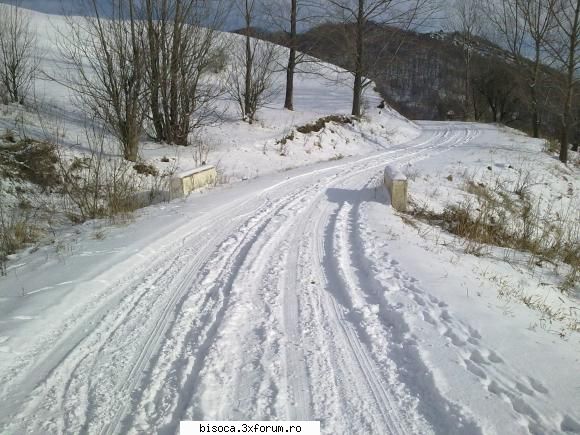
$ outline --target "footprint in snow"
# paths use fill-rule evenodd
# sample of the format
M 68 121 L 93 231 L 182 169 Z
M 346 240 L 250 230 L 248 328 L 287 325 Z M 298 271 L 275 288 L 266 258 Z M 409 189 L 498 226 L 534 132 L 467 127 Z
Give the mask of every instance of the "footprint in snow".
M 517 382 L 516 381 L 515 386 L 517 389 L 519 391 L 524 394 L 529 396 L 533 396 L 534 395 L 534 391 L 523 384 L 519 382 Z
M 8 346 L 2 344 L 4 344 L 8 342 L 9 338 L 10 337 L 0 336 L 0 353 L 11 353 L 12 349 Z
M 504 362 L 503 359 L 498 356 L 495 352 L 491 351 L 489 351 L 489 354 L 488 359 L 493 363 L 500 364 Z
M 489 364 L 489 363 L 479 350 L 474 350 L 471 354 L 470 356 L 470 360 L 477 364 L 484 365 Z
M 487 375 L 485 371 L 471 360 L 466 359 L 464 362 L 468 370 L 475 375 L 481 379 L 487 379 Z
M 535 379 L 531 377 L 528 378 L 528 379 L 533 389 L 542 394 L 547 394 L 550 392 L 549 391 L 542 383 Z
M 423 317 L 424 320 L 432 325 L 436 325 L 436 321 L 434 319 L 430 314 L 428 311 L 424 310 L 422 313 Z
M 565 415 L 561 423 L 560 428 L 563 432 L 568 433 L 580 434 L 580 423 L 579 423 L 569 416 Z

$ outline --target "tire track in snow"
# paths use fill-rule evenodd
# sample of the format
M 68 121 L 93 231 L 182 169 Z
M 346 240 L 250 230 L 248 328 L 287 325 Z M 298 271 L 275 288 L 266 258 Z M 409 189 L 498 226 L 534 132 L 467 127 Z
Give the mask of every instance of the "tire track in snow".
M 236 391 L 241 392 L 246 392 L 247 395 L 255 394 L 255 391 L 260 391 L 256 386 L 250 387 L 249 380 L 249 376 L 244 375 L 241 379 L 243 383 L 234 382 L 230 384 L 237 385 Z M 239 401 L 233 400 L 233 404 L 226 406 L 226 408 L 231 409 L 235 409 L 239 408 Z M 198 409 L 197 414 L 194 410 L 193 414 L 197 419 L 204 414 Z M 248 345 L 248 342 L 245 342 L 241 339 L 240 342 L 244 342 L 244 347 L 247 348 L 254 348 Z M 251 403 L 253 402 L 246 397 L 242 400 L 246 403 Z M 250 276 L 254 276 L 259 275 L 258 271 L 254 271 L 253 273 L 249 273 Z M 227 391 L 224 392 L 226 399 L 228 396 Z M 224 399 L 223 403 L 232 403 Z M 230 350 L 231 353 L 235 354 L 236 351 Z M 215 395 L 219 397 L 223 397 L 219 394 Z M 264 253 L 267 257 L 268 252 Z M 248 364 L 242 364 L 243 367 Z M 363 166 L 367 167 L 368 163 Z M 241 273 L 242 277 L 245 274 Z M 304 390 L 304 387 L 299 389 Z M 247 410 L 245 415 L 248 415 Z M 265 255 L 262 252 L 261 255 Z M 257 367 L 256 370 L 260 370 Z M 202 408 L 199 405 L 198 408 Z M 429 143 L 430 141 L 425 142 Z M 240 418 L 235 416 L 233 417 Z M 275 233 L 278 234 L 279 232 Z M 296 216 L 293 217 L 296 218 Z M 240 372 L 240 370 L 237 371 Z M 215 385 L 212 386 L 215 387 Z
M 232 361 L 214 361 L 206 364 L 210 372 L 204 375 L 209 378 L 215 371 L 215 381 L 207 381 L 210 386 L 204 387 L 219 401 L 221 409 L 235 409 L 235 415 L 221 414 L 215 418 L 237 418 L 254 414 L 258 411 L 254 407 L 257 401 L 256 393 L 262 389 L 256 384 L 263 377 L 262 356 L 265 352 L 257 341 L 256 329 L 267 330 L 276 326 L 266 322 L 269 319 L 257 317 L 249 326 L 244 327 L 244 321 L 247 317 L 247 311 L 237 310 L 229 316 L 229 321 L 222 332 L 222 339 L 214 351 L 217 360 L 225 352 L 238 357 Z M 311 197 L 321 190 L 321 183 L 317 184 L 301 192 L 298 196 L 276 212 L 254 243 L 240 268 L 236 272 L 232 285 L 238 288 L 239 298 L 235 301 L 238 307 L 249 307 L 258 312 L 268 311 L 268 307 L 262 302 L 265 297 L 271 298 L 271 293 L 276 293 L 277 282 L 272 274 L 281 273 L 275 265 L 269 266 L 277 251 L 284 251 L 281 246 L 295 224 L 295 215 Z M 225 381 L 216 381 L 224 371 L 230 373 Z M 245 373 L 244 367 L 255 366 L 252 373 Z M 200 415 L 202 406 L 198 404 L 193 414 Z M 204 400 L 198 398 L 199 403 Z M 265 322 L 260 324 L 255 322 Z
M 261 388 L 256 385 L 252 385 L 251 377 L 246 374 L 238 377 L 239 381 L 232 382 L 231 380 L 227 383 L 235 386 L 236 393 L 234 395 L 239 397 L 241 392 L 243 392 L 243 399 L 227 399 L 231 396 L 228 392 L 231 387 L 227 388 L 221 393 L 214 393 L 215 396 L 220 398 L 221 408 L 230 409 L 237 409 L 237 414 L 230 416 L 226 415 L 226 417 L 239 418 L 242 416 L 252 415 L 253 408 L 245 411 L 240 411 L 240 403 L 250 404 L 254 403 L 248 398 L 253 397 L 255 398 L 256 391 L 261 391 Z M 239 274 L 240 275 L 239 280 L 244 281 L 247 276 L 255 278 L 263 274 L 263 266 L 262 268 L 248 272 L 240 271 Z M 285 235 L 290 227 L 287 225 L 280 230 L 274 233 L 274 236 L 270 235 L 265 231 L 262 237 L 270 237 L 276 241 L 280 241 L 280 234 Z M 199 404 L 197 407 L 197 411 L 193 411 L 189 414 L 196 418 L 200 418 L 204 415 Z M 237 370 L 232 371 L 240 373 L 243 371 L 239 367 L 245 367 L 251 364 L 246 361 L 236 366 L 236 362 L 233 362 L 234 367 L 238 367 Z M 246 341 L 242 340 L 234 340 L 244 344 L 244 348 L 255 349 L 255 344 L 251 345 L 249 341 Z M 261 374 L 259 367 L 255 367 L 255 371 L 259 372 L 254 378 L 258 377 L 259 378 Z M 271 249 L 259 254 L 267 257 Z M 212 387 L 207 389 L 215 390 L 216 388 L 215 384 L 212 384 Z M 235 355 L 236 351 L 230 349 L 229 352 Z M 211 418 L 226 418 L 218 415 Z M 424 143 L 429 144 L 433 140 L 428 140 Z M 306 388 L 299 387 L 300 391 L 304 391 Z M 368 163 L 364 163 L 364 168 L 368 167 Z M 270 243 L 267 244 L 274 247 L 277 245 Z M 294 213 L 293 219 L 296 220 L 296 213 Z M 218 387 L 217 391 L 222 391 Z M 229 343 L 233 342 L 229 339 Z M 219 376 L 215 376 L 216 380 Z M 221 355 L 221 353 L 217 352 L 216 353 Z M 337 178 L 334 176 L 330 178 Z M 225 365 L 229 365 L 227 362 Z
M 313 237 L 320 242 L 333 207 L 318 207 L 328 188 L 384 165 L 388 161 L 416 158 L 456 145 L 462 134 L 443 131 L 426 135 L 422 142 L 385 153 L 290 179 L 262 192 L 261 196 L 280 196 L 279 189 L 292 192 L 270 202 L 259 198 L 246 204 L 222 208 L 225 217 L 215 220 L 216 215 L 206 216 L 201 220 L 210 234 L 188 246 L 166 250 L 152 272 L 143 267 L 144 278 L 128 280 L 128 287 L 118 287 L 117 307 L 110 303 L 92 320 L 91 331 L 57 363 L 34 393 L 36 400 L 18 414 L 23 423 L 41 431 L 119 433 L 133 429 L 173 434 L 179 420 L 188 413 L 204 416 L 203 406 L 192 405 L 208 363 L 216 359 L 215 345 L 223 331 L 225 319 L 231 320 L 232 292 L 238 297 L 235 286 L 244 279 L 263 290 L 248 297 L 282 298 L 291 307 L 278 318 L 257 319 L 262 330 L 272 327 L 286 338 L 284 354 L 286 385 L 269 375 L 267 383 L 240 385 L 230 398 L 239 401 L 247 392 L 246 405 L 254 405 L 257 393 L 277 389 L 285 392 L 271 408 L 285 409 L 288 414 L 306 414 L 310 397 L 316 409 L 314 387 L 321 386 L 327 396 L 321 399 L 337 412 L 343 410 L 368 428 L 376 423 L 393 433 L 405 433 L 405 422 L 397 415 L 398 402 L 392 400 L 393 391 L 381 381 L 381 370 L 338 303 L 327 294 L 317 295 L 311 284 L 293 294 L 292 283 L 296 277 L 295 269 L 307 270 L 305 262 L 316 262 L 321 251 L 304 238 Z M 262 340 L 249 328 L 239 345 L 251 343 L 257 348 L 256 373 L 263 373 L 266 360 L 277 353 L 274 347 L 280 338 Z M 323 357 L 313 352 L 300 354 L 296 340 L 309 334 L 310 344 L 321 343 L 328 351 Z M 314 365 L 336 375 L 334 380 L 314 379 L 311 373 Z M 298 320 L 315 321 L 311 315 L 325 327 L 324 331 L 304 330 Z M 361 397 L 369 399 L 376 411 L 362 419 L 356 413 L 367 411 Z M 286 239 L 291 232 L 300 235 L 297 250 L 291 249 Z M 290 266 L 286 275 L 270 261 L 274 258 Z M 40 427 L 34 421 L 40 414 L 48 417 L 48 425 Z M 318 175 L 319 183 L 305 187 L 305 178 Z M 343 391 L 352 394 L 356 405 L 344 402 Z M 234 216 L 245 212 L 249 217 L 240 225 Z M 347 385 L 351 375 L 362 381 L 361 385 Z M 318 283 L 328 282 L 323 271 L 319 271 Z M 314 226 L 304 230 L 303 221 L 309 218 Z M 341 347 L 333 342 L 334 333 L 340 334 Z M 192 238 L 204 232 L 192 230 L 186 236 Z M 311 391 L 304 387 L 308 382 L 314 383 Z M 279 417 L 275 411 L 270 410 L 271 417 Z M 340 424 L 348 425 L 343 416 Z M 234 358 L 232 353 L 221 356 Z M 326 357 L 337 361 L 322 361 Z M 295 369 L 299 374 L 290 376 Z
M 183 365 L 182 357 L 171 363 L 174 366 L 189 365 L 181 375 L 185 378 L 178 387 L 181 392 L 185 391 L 185 394 L 176 394 L 176 403 L 172 410 L 172 416 L 160 431 L 170 433 L 177 428 L 179 421 L 186 412 L 196 392 L 194 386 L 198 385 L 200 372 L 206 365 L 205 360 L 216 337 L 219 324 L 215 323 L 203 344 L 194 352 L 190 352 L 190 358 L 195 362 Z M 242 271 L 246 258 L 252 247 L 256 244 L 262 233 L 272 221 L 273 217 L 290 204 L 301 201 L 303 196 L 309 193 L 307 191 L 296 191 L 293 195 L 286 197 L 281 201 L 282 205 L 270 212 L 265 222 L 261 222 L 260 218 L 255 220 L 260 221 L 260 230 L 255 233 L 238 252 L 232 252 L 230 256 L 230 262 L 212 266 L 213 270 L 219 271 L 220 276 L 225 274 L 225 279 L 220 279 L 210 274 L 205 278 L 206 283 L 216 282 L 212 289 L 224 291 L 229 295 L 235 283 L 238 276 Z M 187 342 L 195 338 L 192 329 L 183 341 Z M 221 322 L 225 314 L 222 308 L 216 316 Z M 202 356 L 195 358 L 196 353 Z
M 65 382 L 65 380 L 70 369 L 71 363 L 67 361 L 74 357 L 75 354 L 80 354 L 80 361 L 77 365 L 84 363 L 88 356 L 94 354 L 95 347 L 94 340 L 100 341 L 102 343 L 106 342 L 108 338 L 111 338 L 120 327 L 125 327 L 127 319 L 136 308 L 141 300 L 150 289 L 146 284 L 144 293 L 137 293 L 138 287 L 132 292 L 126 300 L 122 301 L 125 305 L 129 304 L 129 310 L 123 309 L 110 313 L 108 317 L 101 319 L 100 323 L 105 329 L 109 328 L 109 333 L 104 341 L 102 338 L 102 333 L 96 332 L 89 336 L 89 340 L 85 340 L 64 358 L 60 368 L 62 375 L 57 373 L 51 373 L 48 380 L 40 387 L 48 393 L 39 395 L 39 398 L 28 407 L 29 411 L 27 413 L 37 412 L 37 410 L 33 411 L 35 405 L 45 408 L 50 407 L 50 403 L 59 403 L 58 399 L 46 400 L 47 395 L 59 396 L 63 398 L 67 396 L 66 390 L 60 393 L 53 392 L 59 389 L 62 384 L 69 388 L 74 381 L 74 376 Z M 168 276 L 172 277 L 175 273 L 175 270 L 171 273 L 167 273 L 168 270 L 176 269 L 179 269 L 187 265 L 187 261 L 179 264 L 175 256 L 168 256 L 170 266 L 161 269 L 161 272 L 155 272 L 152 279 L 154 280 Z M 77 397 L 68 397 L 73 400 L 70 410 L 64 409 L 64 403 L 60 404 L 64 421 L 69 417 L 74 420 L 82 419 L 77 408 L 78 403 L 76 403 Z M 86 395 L 86 386 L 90 381 L 90 376 L 86 376 L 80 381 Z M 66 432 L 67 428 L 66 423 L 59 423 L 57 422 L 55 426 L 60 427 L 59 432 Z M 108 400 L 99 400 L 104 405 L 110 407 L 111 402 L 116 402 L 109 397 Z M 87 404 L 87 408 L 91 408 L 94 401 L 88 400 L 82 400 Z M 129 349 L 119 349 L 119 355 L 131 354 L 126 351 Z M 117 360 L 114 372 L 119 372 L 120 365 Z M 136 317 L 138 323 L 143 317 L 143 310 L 141 310 L 140 316 Z M 107 380 L 107 378 L 101 380 L 98 386 L 102 387 Z M 199 246 L 194 247 L 192 251 L 197 251 L 204 243 L 200 243 Z M 123 402 L 122 398 L 129 394 L 122 394 L 118 402 Z M 111 394 L 110 388 L 105 388 L 106 394 Z M 189 277 L 195 272 L 195 267 L 190 272 Z M 90 418 L 91 414 L 87 414 L 84 419 Z M 94 370 L 95 364 L 92 364 L 91 370 Z M 111 320 L 110 315 L 118 320 Z M 186 279 L 182 279 L 181 283 L 186 282 Z M 87 424 L 79 426 L 86 428 Z M 170 283 L 165 283 L 168 288 Z M 148 337 L 146 332 L 143 336 Z M 174 267 L 177 263 L 179 267 Z M 51 383 L 50 378 L 54 381 Z M 113 388 L 113 392 L 117 388 Z M 112 331 L 111 324 L 113 325 Z
M 365 165 L 360 165 L 363 166 L 365 171 L 368 166 L 369 166 L 368 163 L 363 164 Z M 183 399 L 183 403 L 190 401 L 193 396 L 191 396 L 191 398 L 184 400 Z M 427 143 L 425 144 L 431 145 L 429 140 L 425 142 Z M 237 391 L 243 391 L 244 389 L 244 387 L 242 387 L 242 388 Z M 430 146 L 430 148 L 434 148 L 436 146 Z M 362 172 L 364 170 L 359 170 L 359 172 Z M 240 271 L 236 271 L 237 274 Z M 197 371 L 197 372 L 199 376 L 199 371 Z M 331 177 L 334 178 L 335 178 L 335 176 Z M 187 390 L 190 390 L 188 387 Z M 193 383 L 194 382 L 190 383 L 193 384 Z
M 469 415 L 467 410 L 443 397 L 435 384 L 432 374 L 423 361 L 417 349 L 415 340 L 402 313 L 403 307 L 389 303 L 388 296 L 392 291 L 409 291 L 414 285 L 412 279 L 404 279 L 395 260 L 381 264 L 381 270 L 389 270 L 392 277 L 389 287 L 384 287 L 376 278 L 376 269 L 372 268 L 370 261 L 366 256 L 359 254 L 366 252 L 360 232 L 361 221 L 359 208 L 364 201 L 372 200 L 368 194 L 353 196 L 341 207 L 346 210 L 342 216 L 337 215 L 337 220 L 341 223 L 342 229 L 343 262 L 341 264 L 350 276 L 352 288 L 358 294 L 359 304 L 378 308 L 375 312 L 364 316 L 360 323 L 368 324 L 371 336 L 375 334 L 377 329 L 386 331 L 378 337 L 389 336 L 386 343 L 379 342 L 376 348 L 383 351 L 386 357 L 395 364 L 398 381 L 404 384 L 415 400 L 413 405 L 424 418 L 435 433 L 458 434 L 482 434 L 481 429 Z M 413 433 L 425 433 L 425 428 L 415 428 Z M 345 246 L 350 247 L 350 252 L 343 251 Z

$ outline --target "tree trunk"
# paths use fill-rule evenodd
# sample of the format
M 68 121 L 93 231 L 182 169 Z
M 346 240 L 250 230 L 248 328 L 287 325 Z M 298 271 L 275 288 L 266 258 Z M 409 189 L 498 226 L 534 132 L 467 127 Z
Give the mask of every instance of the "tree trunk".
M 359 0 L 358 6 L 358 11 L 356 27 L 356 43 L 355 64 L 353 92 L 352 116 L 360 117 L 362 113 L 361 108 L 361 100 L 363 88 L 364 60 L 364 39 L 365 25 L 366 23 L 364 15 L 364 0 Z
M 466 66 L 465 73 L 465 100 L 464 105 L 465 109 L 465 116 L 466 120 L 470 120 L 472 118 L 471 113 L 471 106 L 470 102 L 471 96 L 471 58 L 470 47 L 464 47 L 465 57 L 465 68 Z M 466 44 L 466 42 L 463 43 Z
M 297 0 L 292 0 L 291 9 L 291 19 L 290 42 L 290 50 L 287 70 L 286 91 L 285 102 L 284 107 L 289 110 L 294 110 L 293 104 L 294 82 L 294 78 L 296 66 L 297 30 Z
M 561 120 L 560 147 L 560 153 L 559 158 L 562 163 L 567 163 L 568 158 L 569 135 L 571 120 L 572 103 L 573 85 L 573 71 L 568 80 L 568 84 L 565 102 Z
M 181 14 L 180 10 L 181 2 L 177 0 L 176 5 L 176 9 L 174 13 L 175 21 L 173 25 L 173 38 L 171 50 L 170 73 L 170 87 L 169 110 L 170 114 L 169 123 L 168 142 L 177 144 L 176 136 L 179 129 L 179 96 L 180 92 L 179 87 L 180 50 L 181 36 L 181 30 L 183 23 L 179 21 Z
M 245 78 L 244 101 L 244 111 L 247 117 L 252 111 L 250 95 L 251 97 L 251 90 L 252 82 L 251 84 L 252 72 L 252 57 L 251 40 L 249 34 L 249 28 L 246 29 L 246 54 L 245 61 L 246 59 L 245 72 Z
M 247 0 L 245 0 L 245 52 L 245 61 L 244 106 L 244 114 L 247 118 L 252 113 L 251 90 L 252 85 L 253 61 L 252 57 L 251 36 L 250 36 L 252 20 L 252 14 L 251 7 Z M 252 120 L 247 119 L 251 124 Z
M 138 145 L 139 141 L 138 137 L 131 137 L 133 138 L 128 138 L 127 142 L 124 147 L 124 158 L 129 161 L 134 162 L 138 161 L 137 160 L 138 154 Z
M 541 63 L 541 47 L 539 42 L 536 42 L 535 51 L 535 59 L 533 73 L 532 77 L 532 81 L 530 85 L 530 92 L 532 111 L 532 129 L 534 138 L 539 138 L 540 133 L 539 129 L 540 125 L 539 108 L 538 93 L 537 91 L 539 79 L 539 75 Z
M 150 66 L 149 89 L 149 93 L 151 116 L 155 133 L 155 141 L 160 142 L 166 140 L 160 108 L 159 101 L 159 91 L 161 84 L 161 77 L 159 67 L 160 52 L 159 45 L 160 45 L 159 36 L 155 31 L 154 22 L 154 12 L 151 3 L 152 0 L 147 1 L 147 28 L 149 49 L 147 53 Z
M 560 141 L 561 142 L 560 149 L 559 159 L 561 162 L 566 164 L 568 159 L 568 127 L 565 120 L 563 120 L 563 124 L 561 128 Z
M 293 48 L 291 48 L 289 58 L 286 77 L 286 91 L 284 107 L 285 109 L 293 111 L 294 109 L 293 103 L 294 83 L 294 79 L 296 63 L 296 50 Z
M 560 136 L 561 142 L 560 154 L 559 158 L 562 163 L 567 163 L 568 160 L 569 132 L 572 122 L 572 107 L 573 93 L 576 79 L 575 77 L 577 61 L 577 50 L 579 42 L 577 33 L 580 25 L 580 0 L 577 0 L 574 12 L 574 17 L 572 27 L 570 30 L 570 43 L 568 49 L 569 50 L 567 62 L 566 81 L 566 96 L 563 109 L 562 118 L 561 132 Z
M 539 138 L 540 134 L 540 120 L 538 110 L 537 96 L 534 95 L 532 98 L 536 98 L 536 102 L 532 101 L 532 124 L 533 137 L 535 138 Z

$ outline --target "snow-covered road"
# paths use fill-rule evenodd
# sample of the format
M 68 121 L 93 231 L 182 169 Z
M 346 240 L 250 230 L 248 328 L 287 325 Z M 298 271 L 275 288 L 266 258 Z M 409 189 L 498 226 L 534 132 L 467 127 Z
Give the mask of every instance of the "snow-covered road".
M 421 284 L 393 257 L 387 264 L 377 264 L 360 204 L 382 200 L 380 172 L 387 163 L 424 159 L 470 143 L 485 128 L 466 124 L 425 123 L 422 135 L 412 142 L 366 158 L 328 163 L 232 188 L 210 193 L 211 201 L 200 201 L 191 217 L 165 230 L 154 228 L 152 237 L 129 255 L 105 257 L 92 275 L 72 285 L 94 295 L 73 310 L 64 310 L 60 323 L 28 336 L 28 340 L 0 372 L 0 433 L 175 433 L 181 420 L 321 420 L 324 434 L 355 434 L 482 433 L 484 428 L 468 409 L 450 400 L 437 385 L 406 324 L 400 300 L 389 296 L 396 291 L 423 306 L 424 315 L 443 320 L 453 343 L 477 346 L 478 332 L 453 319 L 438 300 L 422 295 Z M 487 378 L 488 367 L 502 360 L 490 352 L 471 361 L 466 368 Z M 553 430 L 524 403 L 518 405 L 528 426 L 546 434 Z M 500 380 L 517 374 L 504 370 L 497 380 L 489 375 L 495 389 L 507 391 Z M 506 407 L 506 401 L 497 395 L 488 407 Z

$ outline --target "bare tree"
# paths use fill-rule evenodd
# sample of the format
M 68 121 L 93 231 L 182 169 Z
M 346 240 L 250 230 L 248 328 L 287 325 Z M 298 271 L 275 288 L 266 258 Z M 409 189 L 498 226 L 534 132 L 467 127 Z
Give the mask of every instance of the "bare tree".
M 472 63 L 474 52 L 474 48 L 477 38 L 482 33 L 482 23 L 481 18 L 482 12 L 481 3 L 477 0 L 454 0 L 451 11 L 450 22 L 452 29 L 456 32 L 463 51 L 463 58 L 465 67 L 464 84 L 464 110 L 466 118 L 473 118 L 477 120 L 479 117 L 479 112 L 475 98 L 471 87 L 472 79 Z
M 553 31 L 556 23 L 554 13 L 558 0 L 502 0 L 498 1 L 490 1 L 487 8 L 487 14 L 501 39 L 500 44 L 506 47 L 528 85 L 533 137 L 539 137 L 542 111 L 540 93 L 544 80 L 544 63 L 546 59 L 546 39 Z
M 320 12 L 321 11 L 320 2 L 315 0 L 280 0 L 276 1 L 266 0 L 262 0 L 265 12 L 270 23 L 274 30 L 281 32 L 283 36 L 279 42 L 289 48 L 287 63 L 285 67 L 286 77 L 286 85 L 284 107 L 289 110 L 294 110 L 294 80 L 297 69 L 300 64 L 313 62 L 312 58 L 298 51 L 299 39 L 298 37 L 299 27 L 313 24 L 321 19 Z
M 258 4 L 257 0 L 238 0 L 237 4 L 238 10 L 242 13 L 244 20 L 244 49 L 240 50 L 238 46 L 232 47 L 232 57 L 227 82 L 227 90 L 231 97 L 237 102 L 242 118 L 251 123 L 255 120 L 256 111 L 266 103 L 278 92 L 273 77 L 278 56 L 277 46 L 252 37 L 253 25 Z
M 271 100 L 280 90 L 274 79 L 275 69 L 278 60 L 277 45 L 256 39 L 251 39 L 248 51 L 232 49 L 231 59 L 226 86 L 227 92 L 236 103 L 241 117 L 251 124 L 255 121 L 257 111 Z
M 69 65 L 69 71 L 63 82 L 74 91 L 81 105 L 93 119 L 100 121 L 110 134 L 117 138 L 121 145 L 123 154 L 127 160 L 136 161 L 138 154 L 138 146 L 142 132 L 144 87 L 144 51 L 142 43 L 144 36 L 144 29 L 136 15 L 135 0 L 109 0 L 111 15 L 105 19 L 102 15 L 103 2 L 99 0 L 86 0 L 93 17 L 68 17 L 68 30 L 61 33 L 59 44 L 60 50 Z
M 391 26 L 402 30 L 407 29 L 434 13 L 435 3 L 431 0 L 327 0 L 331 10 L 332 15 L 340 20 L 345 26 L 345 32 L 348 36 L 350 64 L 349 71 L 354 77 L 353 89 L 352 115 L 359 117 L 362 113 L 362 98 L 363 92 L 372 82 L 368 77 L 375 59 L 369 59 L 366 48 L 376 26 Z M 377 44 L 386 45 L 391 41 L 373 41 Z
M 540 134 L 541 115 L 540 114 L 541 109 L 539 92 L 543 79 L 543 66 L 542 64 L 545 59 L 545 40 L 553 31 L 555 24 L 555 17 L 554 12 L 556 9 L 557 0 L 521 0 L 529 37 L 532 43 L 533 55 L 531 68 L 526 68 L 528 75 L 528 84 L 530 91 L 530 95 L 532 110 L 533 136 L 537 138 Z
M 507 124 L 516 120 L 522 93 L 522 86 L 519 73 L 516 67 L 494 57 L 486 58 L 476 57 L 474 60 L 474 69 L 472 77 L 472 85 L 475 89 L 483 98 L 492 114 L 491 118 L 493 122 L 498 122 Z
M 10 102 L 23 104 L 31 88 L 38 65 L 38 60 L 36 54 L 36 35 L 32 26 L 30 15 L 19 6 L 21 2 L 17 1 L 9 5 L 4 6 L 0 19 L 0 82 Z
M 297 61 L 297 35 L 298 13 L 298 0 L 291 0 L 290 15 L 290 21 L 289 44 L 290 42 L 288 65 L 286 71 L 286 90 L 284 107 L 289 110 L 293 110 L 294 77 Z
M 201 126 L 215 114 L 213 103 L 222 89 L 218 86 L 204 84 L 204 77 L 214 62 L 215 55 L 221 51 L 220 41 L 215 30 L 221 24 L 227 9 L 223 1 L 213 2 L 209 0 L 144 0 L 144 10 L 146 25 L 146 66 L 149 107 L 147 112 L 154 129 L 155 140 L 187 146 L 189 133 L 194 129 Z
M 580 83 L 580 0 L 558 0 L 555 6 L 554 15 L 556 25 L 554 34 L 547 39 L 550 55 L 563 73 L 563 78 L 561 88 L 563 94 L 560 121 L 560 160 L 567 164 L 569 141 L 571 130 L 575 123 L 573 115 L 573 101 L 576 89 Z

